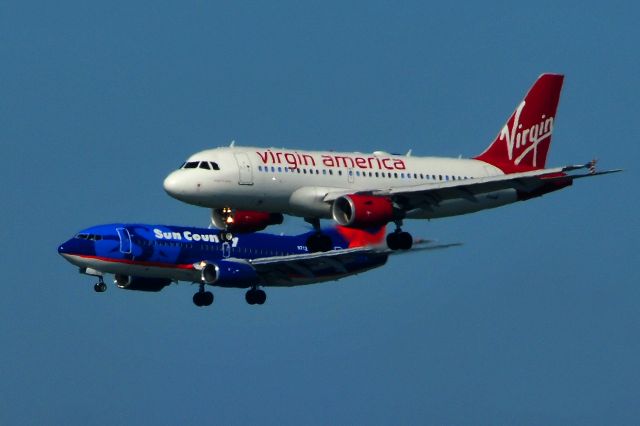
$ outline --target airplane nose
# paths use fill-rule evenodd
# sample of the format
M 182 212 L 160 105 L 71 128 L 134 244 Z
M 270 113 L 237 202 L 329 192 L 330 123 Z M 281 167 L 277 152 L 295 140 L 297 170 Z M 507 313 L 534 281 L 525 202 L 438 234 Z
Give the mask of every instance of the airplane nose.
M 175 171 L 168 175 L 165 179 L 163 183 L 164 190 L 171 196 L 175 198 L 180 194 L 180 186 L 178 178 Z

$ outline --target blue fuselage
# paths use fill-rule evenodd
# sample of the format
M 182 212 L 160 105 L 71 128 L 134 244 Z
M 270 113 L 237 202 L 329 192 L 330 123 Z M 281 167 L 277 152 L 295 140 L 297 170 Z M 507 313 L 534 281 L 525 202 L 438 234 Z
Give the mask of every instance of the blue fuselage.
M 219 230 L 214 229 L 158 225 L 118 223 L 91 227 L 80 232 L 59 246 L 58 252 L 70 262 L 80 267 L 82 272 L 91 274 L 106 273 L 181 281 L 201 282 L 200 265 L 206 262 L 229 263 L 248 263 L 252 260 L 296 255 L 308 253 L 306 243 L 310 233 L 293 236 L 284 236 L 265 233 L 236 234 L 231 241 L 223 241 Z M 218 282 L 213 285 L 236 287 L 248 287 L 252 285 L 275 286 L 287 286 L 307 284 L 341 278 L 383 265 L 387 259 L 387 254 L 357 256 L 343 268 L 338 271 L 328 263 L 325 268 L 318 267 L 310 274 L 298 274 L 295 269 L 282 269 L 280 274 L 272 274 L 267 278 L 261 277 L 259 283 L 232 283 Z M 332 239 L 334 249 L 339 250 L 353 247 L 355 243 L 348 232 L 333 228 L 325 231 Z

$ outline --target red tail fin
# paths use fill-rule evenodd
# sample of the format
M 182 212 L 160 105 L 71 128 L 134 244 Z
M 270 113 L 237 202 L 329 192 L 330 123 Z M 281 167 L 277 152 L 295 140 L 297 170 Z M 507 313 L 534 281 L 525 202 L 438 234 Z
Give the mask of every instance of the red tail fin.
M 543 74 L 537 80 L 489 147 L 481 154 L 475 158 L 500 168 L 505 173 L 521 172 L 544 168 L 548 151 L 550 146 L 554 122 L 564 76 L 559 74 Z

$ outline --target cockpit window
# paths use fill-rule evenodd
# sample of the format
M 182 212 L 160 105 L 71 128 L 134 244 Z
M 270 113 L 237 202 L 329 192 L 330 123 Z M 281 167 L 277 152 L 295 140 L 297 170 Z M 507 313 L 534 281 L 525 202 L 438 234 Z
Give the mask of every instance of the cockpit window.
M 182 167 L 180 168 L 187 169 L 193 169 L 197 168 L 209 170 L 220 170 L 218 163 L 214 162 L 208 162 L 204 161 L 200 162 L 196 161 L 190 161 L 185 163 L 184 163 Z
M 93 241 L 97 241 L 102 240 L 102 236 L 101 235 L 93 234 L 87 234 L 81 233 L 76 235 L 76 238 L 80 239 L 84 239 Z

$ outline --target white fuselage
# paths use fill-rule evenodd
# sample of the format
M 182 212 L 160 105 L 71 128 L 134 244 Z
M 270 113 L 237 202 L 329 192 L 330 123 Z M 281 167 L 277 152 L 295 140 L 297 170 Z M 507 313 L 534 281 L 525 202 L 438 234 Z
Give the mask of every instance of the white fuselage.
M 230 207 L 240 209 L 287 213 L 293 216 L 331 218 L 331 205 L 323 200 L 327 194 L 341 191 L 346 193 L 438 184 L 449 181 L 504 175 L 500 169 L 482 161 L 467 159 L 404 156 L 378 152 L 368 154 L 324 151 L 311 151 L 248 147 L 222 147 L 199 152 L 191 156 L 187 161 L 191 168 L 181 168 L 171 173 L 164 181 L 165 190 L 172 196 L 187 203 L 212 208 Z M 434 218 L 463 214 L 500 206 L 517 201 L 516 190 L 510 189 L 485 194 L 472 200 L 461 197 L 424 208 L 417 208 L 407 212 L 407 218 Z M 198 166 L 203 162 L 208 162 L 208 170 Z

